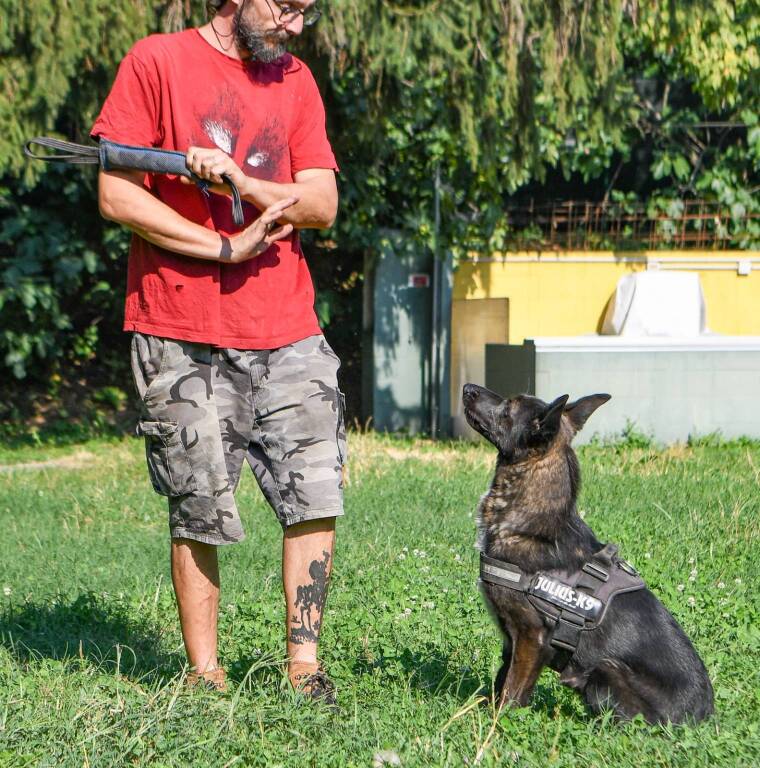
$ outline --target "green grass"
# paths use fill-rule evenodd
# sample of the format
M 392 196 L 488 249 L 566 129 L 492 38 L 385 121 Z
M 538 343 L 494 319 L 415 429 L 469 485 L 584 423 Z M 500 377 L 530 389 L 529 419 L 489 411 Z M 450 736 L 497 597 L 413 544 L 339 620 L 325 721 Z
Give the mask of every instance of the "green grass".
M 662 450 L 647 445 L 591 446 L 579 451 L 584 481 L 579 507 L 600 538 L 616 541 L 691 636 L 708 668 L 716 692 L 716 716 L 697 727 L 657 727 L 590 717 L 578 696 L 558 685 L 554 672 L 543 672 L 530 707 L 494 716 L 493 709 L 478 703 L 478 691 L 489 685 L 498 663 L 500 642 L 476 590 L 475 508 L 490 479 L 494 452 L 486 447 L 353 435 L 346 517 L 339 524 L 335 564 L 321 653 L 339 688 L 340 716 L 298 703 L 284 685 L 282 600 L 279 578 L 280 530 L 249 475 L 238 492 L 248 540 L 222 552 L 221 654 L 234 686 L 227 697 L 182 689 L 183 654 L 169 578 L 166 516 L 163 501 L 150 490 L 138 440 L 95 440 L 74 446 L 28 445 L 0 452 L 0 765 L 23 766 L 370 766 L 378 751 L 395 751 L 404 766 L 474 765 L 565 766 L 755 766 L 760 754 L 759 620 L 760 444 L 707 441 Z

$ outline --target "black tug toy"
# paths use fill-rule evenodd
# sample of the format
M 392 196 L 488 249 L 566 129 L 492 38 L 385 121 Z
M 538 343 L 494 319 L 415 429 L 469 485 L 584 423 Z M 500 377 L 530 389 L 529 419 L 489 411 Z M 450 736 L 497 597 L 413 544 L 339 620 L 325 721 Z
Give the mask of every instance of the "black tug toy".
M 24 154 L 31 159 L 76 164 L 98 164 L 104 171 L 118 170 L 140 170 L 149 173 L 172 174 L 192 179 L 207 196 L 209 194 L 207 181 L 199 177 L 187 168 L 185 154 L 180 152 L 147 147 L 132 146 L 101 139 L 97 146 L 77 144 L 48 137 L 34 137 L 25 143 Z M 244 222 L 240 192 L 228 176 L 222 175 L 223 180 L 230 187 L 232 195 L 232 215 L 236 227 L 242 227 Z M 31 150 L 34 145 L 54 150 L 54 154 L 40 155 Z

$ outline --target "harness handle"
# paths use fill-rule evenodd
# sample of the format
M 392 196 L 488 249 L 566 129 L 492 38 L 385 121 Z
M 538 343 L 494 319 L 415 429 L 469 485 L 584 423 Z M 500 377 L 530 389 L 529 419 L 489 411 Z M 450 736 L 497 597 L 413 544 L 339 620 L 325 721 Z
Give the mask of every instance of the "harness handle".
M 99 164 L 98 147 L 82 145 L 60 140 L 50 137 L 35 137 L 24 143 L 24 155 L 31 159 L 53 162 L 88 164 Z M 60 151 L 56 154 L 40 155 L 32 151 L 31 146 L 37 145 Z
M 24 153 L 28 158 L 50 162 L 60 162 L 76 164 L 99 164 L 105 172 L 115 169 L 138 170 L 150 173 L 173 174 L 192 179 L 199 187 L 204 194 L 208 196 L 208 182 L 195 174 L 187 168 L 185 155 L 181 152 L 148 147 L 141 147 L 121 144 L 102 139 L 97 146 L 78 144 L 49 137 L 34 137 L 24 144 Z M 232 214 L 235 225 L 241 228 L 244 224 L 241 196 L 237 187 L 227 175 L 222 175 L 223 181 L 230 187 L 232 196 Z M 53 154 L 43 155 L 37 154 L 30 148 L 35 145 L 55 150 Z

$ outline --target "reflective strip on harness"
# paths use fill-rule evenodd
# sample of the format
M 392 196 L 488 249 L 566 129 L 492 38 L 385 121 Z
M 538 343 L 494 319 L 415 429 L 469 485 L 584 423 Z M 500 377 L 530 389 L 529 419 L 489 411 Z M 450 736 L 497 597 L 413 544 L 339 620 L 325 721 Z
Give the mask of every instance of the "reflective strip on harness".
M 484 563 L 481 568 L 481 572 L 494 576 L 500 577 L 512 582 L 519 583 L 521 577 L 519 573 L 502 568 L 498 568 Z

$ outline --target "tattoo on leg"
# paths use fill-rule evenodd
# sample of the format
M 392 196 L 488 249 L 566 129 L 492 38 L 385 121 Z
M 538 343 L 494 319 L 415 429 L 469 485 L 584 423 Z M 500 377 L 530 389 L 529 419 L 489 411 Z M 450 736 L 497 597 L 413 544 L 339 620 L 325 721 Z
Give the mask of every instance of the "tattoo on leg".
M 323 551 L 324 560 L 313 560 L 309 568 L 309 574 L 312 579 L 311 583 L 298 586 L 296 599 L 294 605 L 297 612 L 291 616 L 290 642 L 297 644 L 318 641 L 322 612 L 325 603 L 327 591 L 327 574 L 330 555 L 327 551 Z

